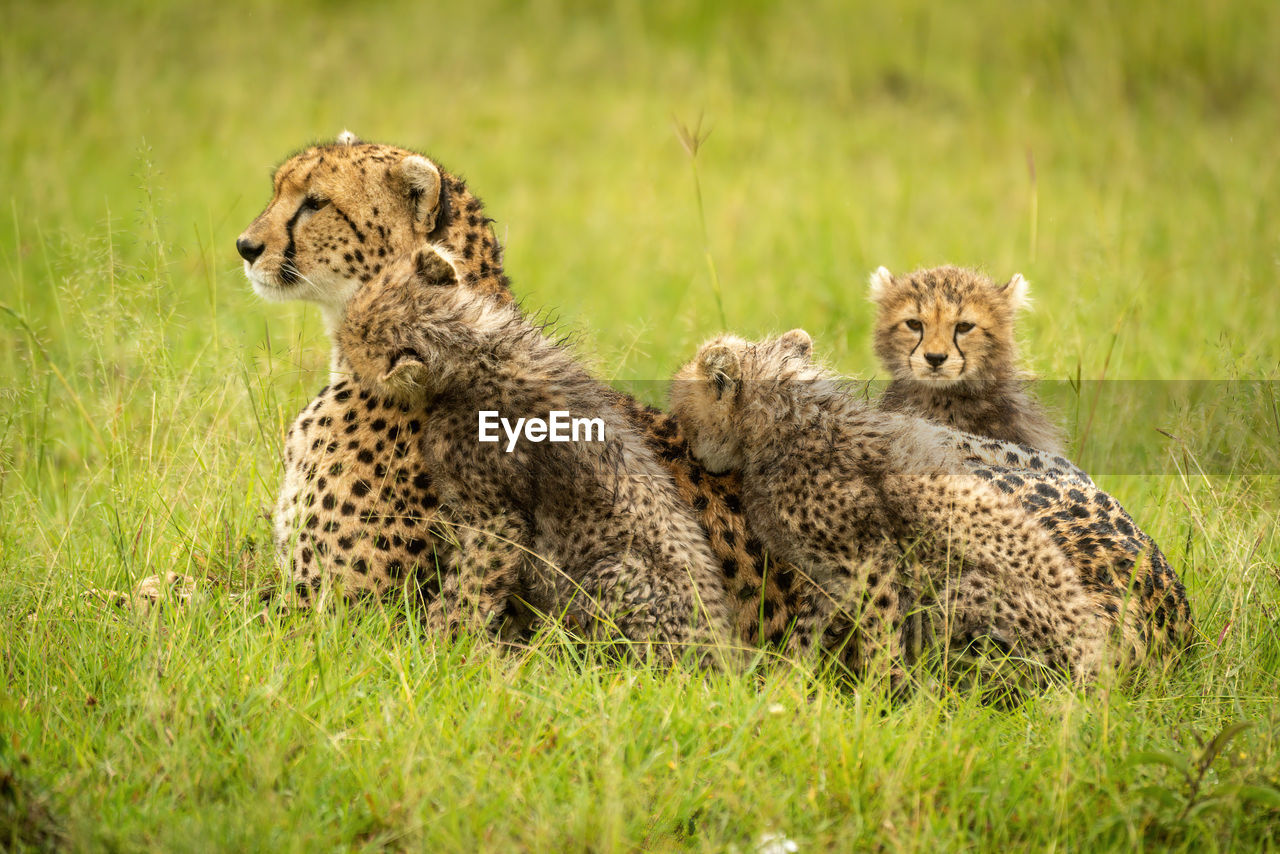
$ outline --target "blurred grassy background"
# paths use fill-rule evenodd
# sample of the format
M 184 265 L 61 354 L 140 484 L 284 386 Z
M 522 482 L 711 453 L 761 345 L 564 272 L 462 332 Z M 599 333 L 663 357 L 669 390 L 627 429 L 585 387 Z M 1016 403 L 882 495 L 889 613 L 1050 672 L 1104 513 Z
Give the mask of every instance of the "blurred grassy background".
M 1174 455 L 1185 476 L 1102 478 L 1161 543 L 1187 582 L 1210 649 L 1197 669 L 1129 694 L 1063 701 L 994 721 L 982 708 L 921 701 L 882 724 L 865 699 L 809 688 L 801 676 L 690 687 L 662 678 L 485 658 L 457 685 L 397 628 L 323 621 L 289 637 L 244 628 L 250 607 L 227 596 L 272 575 L 260 509 L 274 500 L 282 429 L 323 381 L 327 350 L 314 308 L 261 304 L 246 286 L 232 242 L 270 197 L 269 172 L 288 152 L 344 129 L 427 152 L 469 179 L 495 218 L 518 294 L 579 328 L 602 373 L 659 402 L 666 376 L 721 324 L 706 255 L 719 275 L 727 324 L 748 336 L 804 325 L 842 371 L 872 377 L 867 273 L 952 262 L 1030 278 L 1037 307 L 1021 324 L 1031 366 L 1050 380 L 1276 379 L 1279 360 L 1280 6 L 1272 2 L 776 3 L 387 3 L 4 3 L 0 13 L 0 508 L 0 600 L 6 677 L 0 708 L 1 837 L 29 825 L 81 845 L 200 847 L 194 839 L 255 846 L 498 845 L 603 850 L 677 845 L 646 822 L 702 828 L 678 843 L 713 850 L 778 827 L 817 848 L 855 840 L 904 848 L 971 845 L 1274 844 L 1274 810 L 1237 787 L 1275 785 L 1278 556 L 1276 477 L 1198 478 L 1194 458 Z M 1194 739 L 1240 717 L 1257 723 L 1221 778 L 1223 814 L 1167 805 L 1190 789 L 1126 761 L 1139 748 L 1194 755 Z M 77 598 L 91 584 L 120 587 L 169 568 L 207 577 L 213 599 L 170 622 L 121 623 Z M 1239 412 L 1251 472 L 1280 441 L 1261 385 Z M 706 218 L 698 217 L 693 164 L 674 130 L 701 121 L 711 132 L 696 159 Z M 514 710 L 537 707 L 532 695 L 562 703 L 565 720 L 526 730 Z M 654 771 L 667 738 L 682 739 L 686 756 L 668 778 Z M 466 717 L 487 691 L 508 698 L 487 717 Z M 787 707 L 788 728 L 760 727 L 775 700 Z M 1191 412 L 1184 426 L 1208 438 L 1216 429 Z M 605 722 L 629 698 L 630 726 Z M 429 712 L 465 731 L 424 727 Z M 448 763 L 447 782 L 422 772 Z M 1094 423 L 1095 442 L 1119 441 Z M 367 740 L 349 752 L 340 733 Z
M 804 12 L 763 2 L 686 11 L 683 3 L 480 4 L 255 5 L 8 4 L 3 48 L 4 239 L 19 306 L 45 321 L 57 303 L 36 282 L 51 274 L 98 298 L 104 266 L 48 244 L 66 242 L 101 256 L 110 225 L 120 270 L 163 263 L 170 349 L 198 346 L 215 331 L 241 352 L 261 344 L 261 318 L 289 338 L 288 313 L 256 305 L 237 276 L 230 241 L 269 198 L 268 171 L 290 150 L 343 129 L 426 151 L 469 178 L 497 218 L 520 293 L 590 327 L 605 362 L 621 375 L 663 379 L 698 336 L 716 329 L 689 166 L 672 126 L 702 116 L 713 131 L 700 156 L 710 248 L 724 282 L 728 322 L 753 334 L 788 324 L 809 326 L 850 370 L 870 371 L 863 284 L 876 264 L 904 269 L 948 260 L 1030 277 L 1040 309 L 1024 329 L 1045 376 L 1099 375 L 1112 329 L 1120 327 L 1110 376 L 1151 379 L 1220 377 L 1243 361 L 1254 373 L 1275 367 L 1275 291 L 1277 176 L 1278 19 L 1267 4 L 1053 4 L 807 4 Z

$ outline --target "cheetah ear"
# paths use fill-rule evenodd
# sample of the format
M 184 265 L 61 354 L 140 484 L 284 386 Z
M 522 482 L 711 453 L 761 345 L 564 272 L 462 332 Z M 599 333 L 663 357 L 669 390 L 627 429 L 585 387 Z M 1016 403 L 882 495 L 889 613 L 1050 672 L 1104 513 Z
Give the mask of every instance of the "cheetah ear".
M 875 302 L 879 302 L 887 292 L 889 287 L 892 283 L 893 277 L 890 271 L 884 266 L 880 266 L 872 273 L 869 283 L 869 295 L 871 300 Z
M 337 137 L 337 144 L 347 146 L 361 144 L 362 140 L 348 129 L 344 129 Z
M 393 357 L 390 369 L 379 378 L 379 383 L 391 394 L 398 399 L 404 401 L 412 400 L 423 395 L 429 378 L 429 372 L 427 366 L 418 353 L 412 350 L 404 350 Z
M 792 351 L 795 356 L 809 360 L 813 351 L 813 342 L 811 337 L 804 329 L 796 328 L 785 333 L 778 338 L 778 343 Z
M 1000 288 L 1000 292 L 1007 292 L 1011 307 L 1016 311 L 1030 308 L 1032 303 L 1029 291 L 1029 282 L 1018 272 L 1011 280 Z
M 414 208 L 414 215 L 428 233 L 434 230 L 440 209 L 441 181 L 440 171 L 432 162 L 421 156 L 415 154 L 406 156 L 390 170 L 393 178 L 401 183 Z
M 418 277 L 424 284 L 434 287 L 452 286 L 458 284 L 459 280 L 457 271 L 453 261 L 445 251 L 434 246 L 429 246 L 418 250 L 414 253 L 414 266 Z
M 698 360 L 700 371 L 711 383 L 715 388 L 717 400 L 721 399 L 725 392 L 736 386 L 741 377 L 741 364 L 737 353 L 726 345 L 713 345 L 704 349 L 700 354 Z

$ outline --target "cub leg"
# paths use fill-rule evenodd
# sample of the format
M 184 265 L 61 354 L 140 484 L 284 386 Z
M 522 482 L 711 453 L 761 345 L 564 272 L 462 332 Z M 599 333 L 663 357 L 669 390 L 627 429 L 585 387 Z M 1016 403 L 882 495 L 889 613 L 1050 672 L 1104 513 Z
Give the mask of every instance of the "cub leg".
M 483 630 L 495 635 L 501 627 L 505 613 L 521 589 L 520 581 L 528 556 L 524 531 L 504 513 L 495 513 L 481 518 L 455 522 L 453 526 L 458 543 L 440 568 L 439 593 L 427 603 L 426 622 L 431 629 L 453 632 L 462 626 L 474 631 Z
M 666 666 L 688 655 L 700 668 L 717 670 L 736 667 L 738 655 L 729 645 L 732 639 L 727 619 L 720 615 L 715 597 L 723 598 L 723 589 L 704 590 L 695 584 L 687 571 L 673 566 L 657 568 L 634 553 L 624 552 L 598 561 L 578 580 L 567 611 L 572 615 L 582 614 L 581 622 L 590 627 L 590 633 L 598 638 L 619 636 L 629 642 L 630 651 L 642 660 L 654 660 Z

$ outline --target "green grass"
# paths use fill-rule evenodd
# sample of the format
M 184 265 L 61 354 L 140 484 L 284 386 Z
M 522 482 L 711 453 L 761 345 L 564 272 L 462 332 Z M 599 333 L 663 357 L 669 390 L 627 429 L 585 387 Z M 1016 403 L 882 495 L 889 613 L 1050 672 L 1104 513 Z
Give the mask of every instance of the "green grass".
M 872 4 L 755 2 L 684 12 L 682 3 L 474 3 L 286 4 L 271 12 L 235 0 L 220 4 L 5 3 L 0 20 L 0 844 L 134 850 L 405 848 L 428 850 L 752 850 L 765 832 L 782 832 L 804 850 L 1109 849 L 1251 850 L 1280 847 L 1280 503 L 1274 385 L 1224 397 L 1215 410 L 1093 415 L 1083 451 L 1140 438 L 1158 460 L 1099 477 L 1159 542 L 1187 584 L 1204 640 L 1192 666 L 1120 689 L 1052 693 L 1006 713 L 927 689 L 897 708 L 789 664 L 736 678 L 665 674 L 584 658 L 552 637 L 517 655 L 426 638 L 393 604 L 260 625 L 245 592 L 272 580 L 262 508 L 275 500 L 282 430 L 323 381 L 327 350 L 314 308 L 260 304 L 247 289 L 231 244 L 269 197 L 269 170 L 292 149 L 343 130 L 424 150 L 466 176 L 495 216 L 518 294 L 578 328 L 602 375 L 660 402 L 665 379 L 721 321 L 749 336 L 804 325 L 830 360 L 851 375 L 873 376 L 867 273 L 951 261 L 1030 278 L 1038 308 L 1021 325 L 1032 367 L 1051 380 L 1276 380 L 1280 369 L 1278 277 L 1280 6 L 1269 2 Z M 120 588 L 169 569 L 202 577 L 203 596 L 181 610 L 129 617 L 80 596 L 90 586 Z M 711 134 L 696 157 L 701 217 L 691 161 L 674 128 L 702 117 Z M 1237 721 L 1251 724 L 1210 756 L 1199 745 Z M 1194 450 L 1208 442 L 1216 455 L 1203 476 Z

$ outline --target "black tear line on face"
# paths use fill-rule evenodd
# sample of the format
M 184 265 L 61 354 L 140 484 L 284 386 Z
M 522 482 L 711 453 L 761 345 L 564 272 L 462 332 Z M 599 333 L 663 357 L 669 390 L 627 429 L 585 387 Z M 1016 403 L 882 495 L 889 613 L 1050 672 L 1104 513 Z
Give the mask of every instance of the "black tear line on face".
M 298 282 L 301 277 L 296 265 L 296 253 L 295 228 L 306 207 L 305 199 L 288 221 L 286 227 L 286 231 L 288 239 L 286 246 L 283 252 L 283 259 L 278 276 L 284 285 L 292 285 Z
M 917 341 L 908 354 L 906 362 L 908 373 L 912 373 L 911 368 L 911 359 L 916 351 L 922 346 L 923 340 L 924 327 L 922 323 L 920 330 L 916 333 L 918 337 Z
M 961 359 L 961 365 L 955 377 L 958 379 L 964 374 L 967 364 L 967 358 L 959 343 L 958 339 L 960 334 L 958 330 L 953 330 L 953 343 Z

